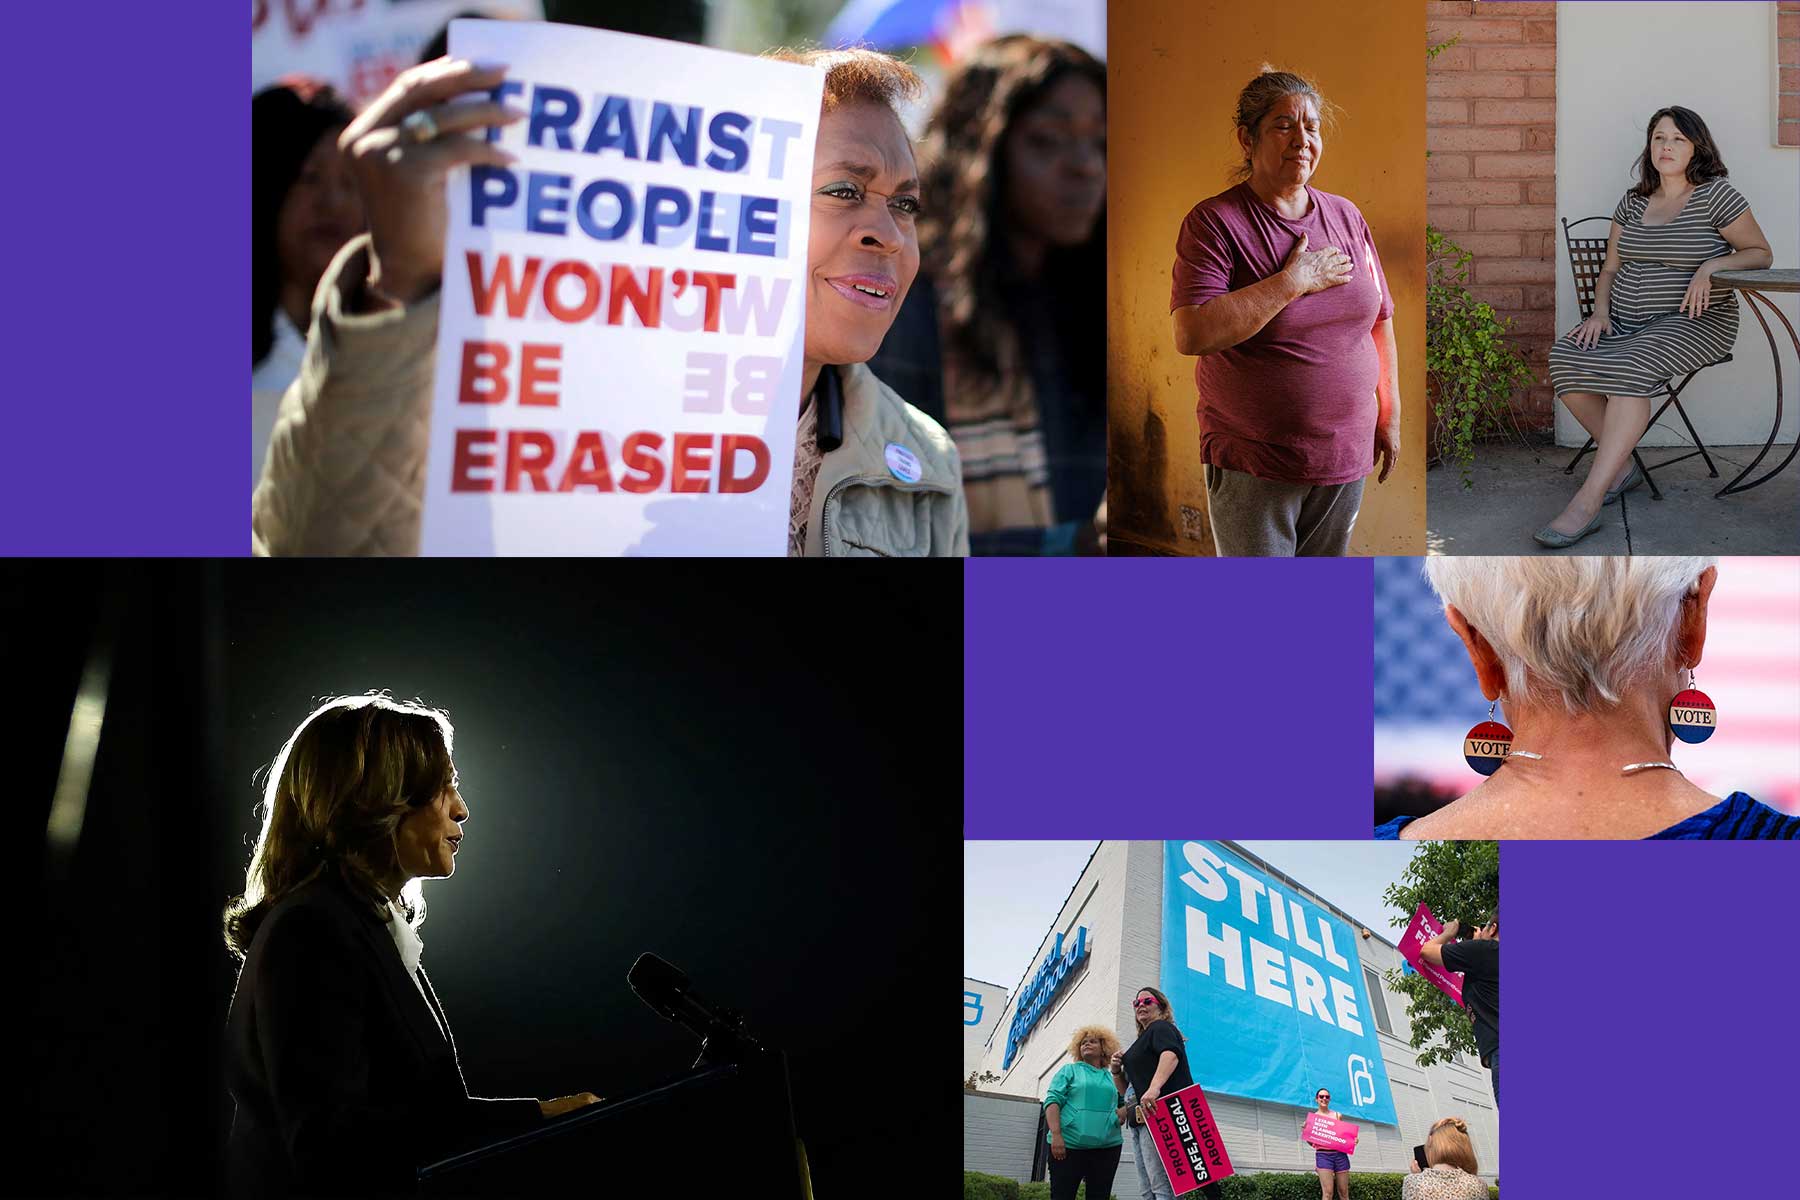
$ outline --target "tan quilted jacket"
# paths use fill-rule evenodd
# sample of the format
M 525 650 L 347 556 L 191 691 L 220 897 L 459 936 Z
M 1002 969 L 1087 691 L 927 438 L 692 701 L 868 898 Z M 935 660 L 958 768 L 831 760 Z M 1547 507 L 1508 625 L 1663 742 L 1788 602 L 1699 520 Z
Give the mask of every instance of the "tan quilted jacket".
M 367 279 L 367 235 L 347 243 L 320 280 L 301 374 L 283 398 L 252 506 L 252 553 L 256 555 L 417 555 L 419 548 L 438 311 L 437 294 L 402 311 L 352 314 L 349 300 Z M 838 368 L 845 401 L 843 446 L 823 457 L 813 495 L 805 548 L 808 556 L 967 556 L 968 518 L 958 453 L 942 428 L 906 403 L 861 364 Z M 918 461 L 919 479 L 907 483 L 890 472 L 885 454 L 889 442 L 906 447 Z

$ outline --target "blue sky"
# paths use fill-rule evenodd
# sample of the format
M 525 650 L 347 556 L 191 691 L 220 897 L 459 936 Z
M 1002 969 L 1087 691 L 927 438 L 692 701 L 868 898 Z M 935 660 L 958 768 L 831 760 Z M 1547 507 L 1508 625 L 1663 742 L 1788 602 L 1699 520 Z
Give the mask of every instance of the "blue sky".
M 965 923 L 965 974 L 1013 990 L 1098 843 L 1042 841 L 965 841 L 964 919 Z M 1386 884 L 1396 881 L 1415 850 L 1415 843 L 1256 841 L 1238 843 L 1325 898 L 1392 943 L 1401 931 L 1387 923 L 1391 913 L 1380 900 Z

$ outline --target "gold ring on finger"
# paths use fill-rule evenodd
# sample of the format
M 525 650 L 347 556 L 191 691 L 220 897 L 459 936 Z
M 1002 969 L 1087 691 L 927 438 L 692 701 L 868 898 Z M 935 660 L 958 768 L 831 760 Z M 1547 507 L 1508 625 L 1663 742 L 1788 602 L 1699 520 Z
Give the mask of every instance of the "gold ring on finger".
M 400 122 L 400 127 L 410 142 L 423 143 L 436 139 L 440 132 L 437 122 L 429 110 L 421 109 L 410 114 Z

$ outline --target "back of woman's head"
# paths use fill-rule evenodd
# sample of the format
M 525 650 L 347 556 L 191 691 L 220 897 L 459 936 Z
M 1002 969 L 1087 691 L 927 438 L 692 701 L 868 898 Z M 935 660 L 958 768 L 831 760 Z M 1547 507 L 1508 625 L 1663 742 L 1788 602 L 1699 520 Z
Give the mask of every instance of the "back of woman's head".
M 1676 651 L 1683 601 L 1698 593 L 1700 575 L 1716 561 L 1707 557 L 1532 557 L 1438 556 L 1426 560 L 1426 575 L 1446 606 L 1454 606 L 1491 646 L 1504 666 L 1509 700 L 1530 699 L 1540 704 L 1558 700 L 1573 714 L 1618 704 L 1623 696 L 1668 668 Z
M 412 810 L 429 805 L 456 782 L 453 760 L 453 730 L 445 713 L 418 703 L 397 702 L 384 694 L 336 697 L 317 707 L 288 738 L 268 770 L 260 812 L 262 826 L 248 867 L 244 893 L 226 906 L 224 939 L 234 954 L 242 958 L 267 912 L 287 895 L 327 873 L 334 873 L 379 912 L 386 907 L 383 885 L 398 869 L 394 832 Z M 415 925 L 423 920 L 423 902 L 417 879 L 403 889 L 400 900 Z
M 1465 1121 L 1458 1117 L 1445 1117 L 1434 1123 L 1426 1139 L 1425 1148 L 1427 1163 L 1433 1166 L 1444 1164 L 1455 1167 L 1472 1175 L 1479 1174 L 1477 1161 Z
M 302 77 L 290 77 L 255 94 L 251 100 L 252 132 L 252 364 L 260 363 L 268 354 L 273 341 L 273 318 L 281 297 L 282 268 L 277 241 L 278 220 L 284 202 L 320 137 L 348 125 L 354 117 L 350 108 L 328 84 Z

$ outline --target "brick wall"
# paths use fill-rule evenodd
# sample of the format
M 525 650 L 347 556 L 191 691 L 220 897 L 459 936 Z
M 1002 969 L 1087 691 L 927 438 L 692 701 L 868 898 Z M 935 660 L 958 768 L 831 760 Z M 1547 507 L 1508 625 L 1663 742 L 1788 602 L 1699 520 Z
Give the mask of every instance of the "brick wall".
M 1513 321 L 1514 340 L 1531 363 L 1537 382 L 1514 398 L 1523 425 L 1549 430 L 1554 413 L 1546 360 L 1554 337 L 1557 216 L 1555 205 L 1555 106 L 1556 4 L 1548 2 L 1483 3 L 1478 0 L 1427 3 L 1427 46 L 1460 36 L 1459 42 L 1432 59 L 1427 71 L 1428 221 L 1474 255 L 1471 292 Z
M 1778 63 L 1777 102 L 1777 144 L 1784 146 L 1800 146 L 1800 0 L 1780 0 L 1777 6 L 1777 59 Z

